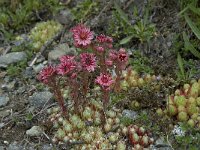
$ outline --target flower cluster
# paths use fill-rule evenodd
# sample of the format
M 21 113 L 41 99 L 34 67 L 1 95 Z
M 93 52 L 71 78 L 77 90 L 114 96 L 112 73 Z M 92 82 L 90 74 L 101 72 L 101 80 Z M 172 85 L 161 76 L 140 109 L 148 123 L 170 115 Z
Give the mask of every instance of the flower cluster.
M 113 49 L 113 39 L 110 37 L 102 34 L 95 37 L 94 39 L 94 34 L 89 28 L 82 24 L 79 24 L 71 29 L 75 47 L 82 49 L 82 53 L 78 56 L 71 56 L 67 55 L 60 58 L 60 64 L 54 67 L 50 66 L 42 70 L 39 75 L 39 80 L 46 84 L 52 81 L 52 77 L 54 78 L 54 82 L 51 85 L 47 84 L 54 90 L 56 90 L 55 95 L 61 92 L 56 89 L 60 84 L 62 78 L 71 91 L 71 97 L 74 101 L 74 105 L 78 107 L 78 103 L 84 104 L 89 90 L 91 86 L 90 85 L 98 84 L 102 90 L 103 101 L 105 108 L 109 101 L 109 91 L 116 88 L 120 88 L 120 82 L 122 71 L 126 66 L 128 62 L 128 55 L 126 51 L 122 48 L 118 51 Z M 116 72 L 116 76 L 112 76 L 111 72 L 114 70 Z M 95 80 L 90 80 L 95 74 L 96 78 Z M 93 52 L 86 51 L 91 48 Z M 61 96 L 57 96 L 57 98 L 62 100 Z M 96 73 L 100 71 L 100 74 L 96 76 Z
M 39 75 L 38 76 L 38 80 L 39 80 L 45 84 L 48 84 L 56 74 L 56 70 L 55 67 L 51 66 L 50 66 L 43 68 Z
M 89 30 L 91 29 L 89 28 L 88 28 L 85 26 L 81 24 L 79 25 L 78 25 L 71 29 L 72 34 L 73 32 L 74 45 L 77 47 L 87 47 L 90 43 L 91 45 L 92 40 L 94 36 L 93 37 L 93 32 Z

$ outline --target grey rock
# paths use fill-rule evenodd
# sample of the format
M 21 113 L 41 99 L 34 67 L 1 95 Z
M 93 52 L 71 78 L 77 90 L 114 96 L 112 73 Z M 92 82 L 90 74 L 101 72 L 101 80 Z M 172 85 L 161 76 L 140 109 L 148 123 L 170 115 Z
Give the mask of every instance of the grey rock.
M 165 143 L 164 137 L 159 137 L 155 142 L 155 143 L 156 144 L 152 145 L 151 150 L 172 150 L 171 146 L 168 144 L 167 143 L 166 141 Z
M 3 84 L 1 87 L 2 89 L 6 91 L 10 91 L 15 87 L 16 83 L 15 79 L 14 81 L 7 83 Z
M 26 87 L 24 86 L 19 87 L 16 91 L 18 94 L 21 94 L 25 92 L 26 91 Z
M 26 131 L 26 134 L 29 136 L 39 136 L 43 133 L 43 129 L 41 127 L 37 126 L 33 126 L 32 128 Z
M 9 101 L 9 97 L 5 96 L 0 96 L 0 107 L 6 106 L 7 105 Z
M 10 112 L 6 110 L 2 110 L 1 112 L 0 110 L 0 118 L 2 118 L 7 116 L 11 113 Z
M 52 150 L 53 148 L 54 147 L 50 144 L 45 144 L 42 146 L 42 150 Z
M 48 61 L 44 61 L 43 64 L 44 65 L 48 64 Z
M 45 66 L 41 63 L 37 65 L 34 65 L 33 68 L 34 72 L 35 70 L 35 73 L 39 73 L 44 67 Z
M 23 150 L 23 146 L 18 143 L 15 141 L 13 143 L 9 144 L 9 145 L 7 150 Z
M 0 67 L 6 68 L 8 65 L 19 62 L 20 61 L 24 60 L 28 57 L 27 56 L 25 52 L 11 52 L 13 53 L 9 53 L 5 55 L 1 56 L 0 57 Z
M 4 125 L 4 123 L 0 123 L 0 130 Z
M 43 92 L 34 93 L 33 95 L 29 97 L 29 101 L 31 105 L 37 108 L 41 108 L 45 105 L 44 104 L 48 102 L 49 103 L 53 102 L 53 94 L 51 92 L 45 91 Z
M 54 60 L 52 61 L 59 59 L 61 56 L 70 54 L 73 55 L 76 53 L 75 49 L 71 48 L 69 48 L 69 46 L 65 43 L 66 44 L 61 44 L 56 47 L 55 48 L 55 49 L 49 52 L 48 56 L 48 60 L 50 61 Z
M 6 149 L 2 146 L 0 146 L 0 150 L 4 150 Z
M 129 119 L 135 120 L 137 118 L 138 114 L 136 111 L 132 111 L 132 110 L 125 109 L 124 111 L 123 109 L 122 116 L 124 117 L 131 118 Z
M 73 20 L 73 17 L 69 9 L 63 9 L 65 10 L 61 10 L 55 17 L 55 18 L 59 23 L 67 25 L 70 25 Z
M 31 67 L 26 67 L 26 68 L 23 73 L 23 76 L 26 78 L 31 78 L 34 74 L 33 68 Z

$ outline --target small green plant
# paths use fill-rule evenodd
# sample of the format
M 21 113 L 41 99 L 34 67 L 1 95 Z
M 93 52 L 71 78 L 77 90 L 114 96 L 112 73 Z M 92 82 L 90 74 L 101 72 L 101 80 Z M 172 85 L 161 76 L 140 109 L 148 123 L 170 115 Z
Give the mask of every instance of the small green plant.
M 98 6 L 98 2 L 95 2 L 91 0 L 86 0 L 82 2 L 81 2 L 75 7 L 71 10 L 72 14 L 74 15 L 74 19 L 78 22 L 82 21 L 86 21 L 87 18 L 96 12 L 100 11 L 99 10 Z
M 173 144 L 174 148 L 184 149 L 193 150 L 198 150 L 199 148 L 200 138 L 200 134 L 199 129 L 196 129 L 192 128 L 188 125 L 184 123 L 181 123 L 180 126 L 180 128 L 184 131 L 185 135 L 183 136 L 175 136 L 175 143 Z
M 187 82 L 193 78 L 194 78 L 194 76 L 200 73 L 200 69 L 199 71 L 195 66 L 195 64 L 193 60 L 192 59 L 188 60 L 185 60 L 184 57 L 183 59 L 179 53 L 178 52 L 177 60 L 179 68 L 177 72 L 176 71 L 177 76 L 177 80 L 179 81 L 183 81 L 184 83 Z
M 150 67 L 151 63 L 150 65 L 150 59 L 142 55 L 140 51 L 137 50 L 133 52 L 133 58 L 134 56 L 133 60 L 131 57 L 129 60 L 130 65 L 134 68 L 134 70 L 140 73 L 146 73 L 153 74 L 154 72 L 154 70 Z
M 132 121 L 134 120 L 127 117 L 121 117 L 120 119 L 120 123 L 124 125 L 124 126 L 128 126 L 132 124 L 133 124 L 134 121 Z
M 27 60 L 23 60 L 25 61 L 18 62 L 18 63 L 14 65 L 12 64 L 7 67 L 7 74 L 10 76 L 14 77 L 15 76 L 19 76 L 20 75 L 22 70 L 26 67 L 27 63 Z
M 189 28 L 189 32 L 183 31 L 182 35 L 184 42 L 184 49 L 187 53 L 188 52 L 192 53 L 195 57 L 200 59 L 200 50 L 198 46 L 200 42 L 200 29 L 199 31 L 200 24 L 200 20 L 199 18 L 200 14 L 200 10 L 198 7 L 198 0 L 194 0 L 194 1 L 189 0 L 185 1 L 182 0 L 180 1 L 181 5 L 182 11 L 178 14 L 179 16 L 184 18 L 184 22 L 185 21 L 187 25 L 186 27 Z M 192 31 L 192 36 L 191 34 Z
M 118 37 L 127 36 L 121 40 L 120 43 L 121 44 L 125 44 L 129 43 L 132 39 L 138 39 L 141 43 L 148 42 L 149 42 L 155 32 L 155 25 L 149 22 L 151 21 L 148 20 L 149 14 L 149 7 L 146 7 L 145 13 L 144 14 L 144 18 L 142 19 L 138 17 L 138 13 L 137 8 L 135 8 L 133 14 L 136 19 L 136 22 L 133 26 L 130 22 L 127 14 L 123 12 L 123 10 L 119 7 L 117 3 L 115 3 L 115 9 L 117 9 L 113 12 L 114 18 L 112 22 L 111 20 L 109 31 L 110 32 L 114 33 L 114 36 L 120 36 Z M 117 25 L 117 29 L 116 27 Z
M 14 1 L 4 1 L 0 6 L 0 13 L 1 11 L 0 18 L 0 24 L 1 24 L 5 27 L 3 28 L 17 30 L 21 29 L 26 25 L 30 24 L 32 22 L 37 20 L 40 13 L 42 11 L 47 10 L 45 11 L 52 13 L 50 14 L 57 12 L 59 9 L 64 8 L 59 4 L 59 0 L 48 0 L 44 1 L 36 0 L 18 0 Z
M 62 29 L 62 25 L 57 22 L 56 22 L 52 20 L 49 21 L 37 23 L 35 27 L 31 29 L 29 36 L 30 40 L 31 40 L 31 44 L 34 50 L 34 51 L 38 51 L 44 44 L 54 36 L 55 36 L 57 32 L 58 32 Z

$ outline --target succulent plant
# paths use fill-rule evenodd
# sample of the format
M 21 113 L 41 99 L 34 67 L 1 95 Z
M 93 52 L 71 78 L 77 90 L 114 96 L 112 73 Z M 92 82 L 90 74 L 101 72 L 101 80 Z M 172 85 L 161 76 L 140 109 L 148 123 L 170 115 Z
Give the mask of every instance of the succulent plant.
M 61 30 L 62 27 L 61 24 L 58 23 L 54 21 L 49 21 L 45 22 L 37 23 L 35 27 L 32 30 L 31 28 L 30 34 L 29 36 L 32 41 L 33 46 L 35 49 L 35 51 L 38 51 L 44 44 L 46 42 L 54 36 L 57 32 Z
M 127 71 L 123 71 L 123 74 L 124 80 L 121 81 L 121 89 L 125 90 L 125 91 L 129 89 L 127 88 L 134 87 L 140 87 L 140 88 L 147 84 L 152 82 L 156 80 L 156 76 L 154 75 L 150 76 L 152 75 L 148 74 L 142 77 L 141 78 L 135 70 L 129 70 Z
M 126 150 L 126 145 L 124 141 L 119 141 L 117 144 L 116 150 Z
M 192 127 L 198 127 L 199 122 L 197 119 L 200 114 L 200 79 L 198 82 L 195 80 L 194 80 L 189 83 L 191 84 L 184 84 L 184 86 L 182 88 L 175 90 L 175 93 L 169 96 L 167 102 L 167 114 L 170 116 L 176 116 L 177 120 L 181 122 L 186 122 Z M 160 109 L 159 111 L 161 111 Z
M 135 149 L 140 149 L 147 148 L 152 144 L 153 144 L 154 141 L 153 138 L 150 137 L 148 132 L 142 127 L 138 127 L 137 125 L 131 125 L 130 127 L 129 125 L 128 134 L 129 140 L 131 144 L 132 144 Z

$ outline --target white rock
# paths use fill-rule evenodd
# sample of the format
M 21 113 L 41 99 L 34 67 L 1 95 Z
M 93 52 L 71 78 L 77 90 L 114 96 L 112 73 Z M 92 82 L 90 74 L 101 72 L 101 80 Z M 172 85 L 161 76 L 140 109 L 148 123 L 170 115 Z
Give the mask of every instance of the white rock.
M 40 136 L 43 132 L 42 128 L 38 126 L 33 126 L 32 128 L 26 131 L 26 134 L 29 136 Z

